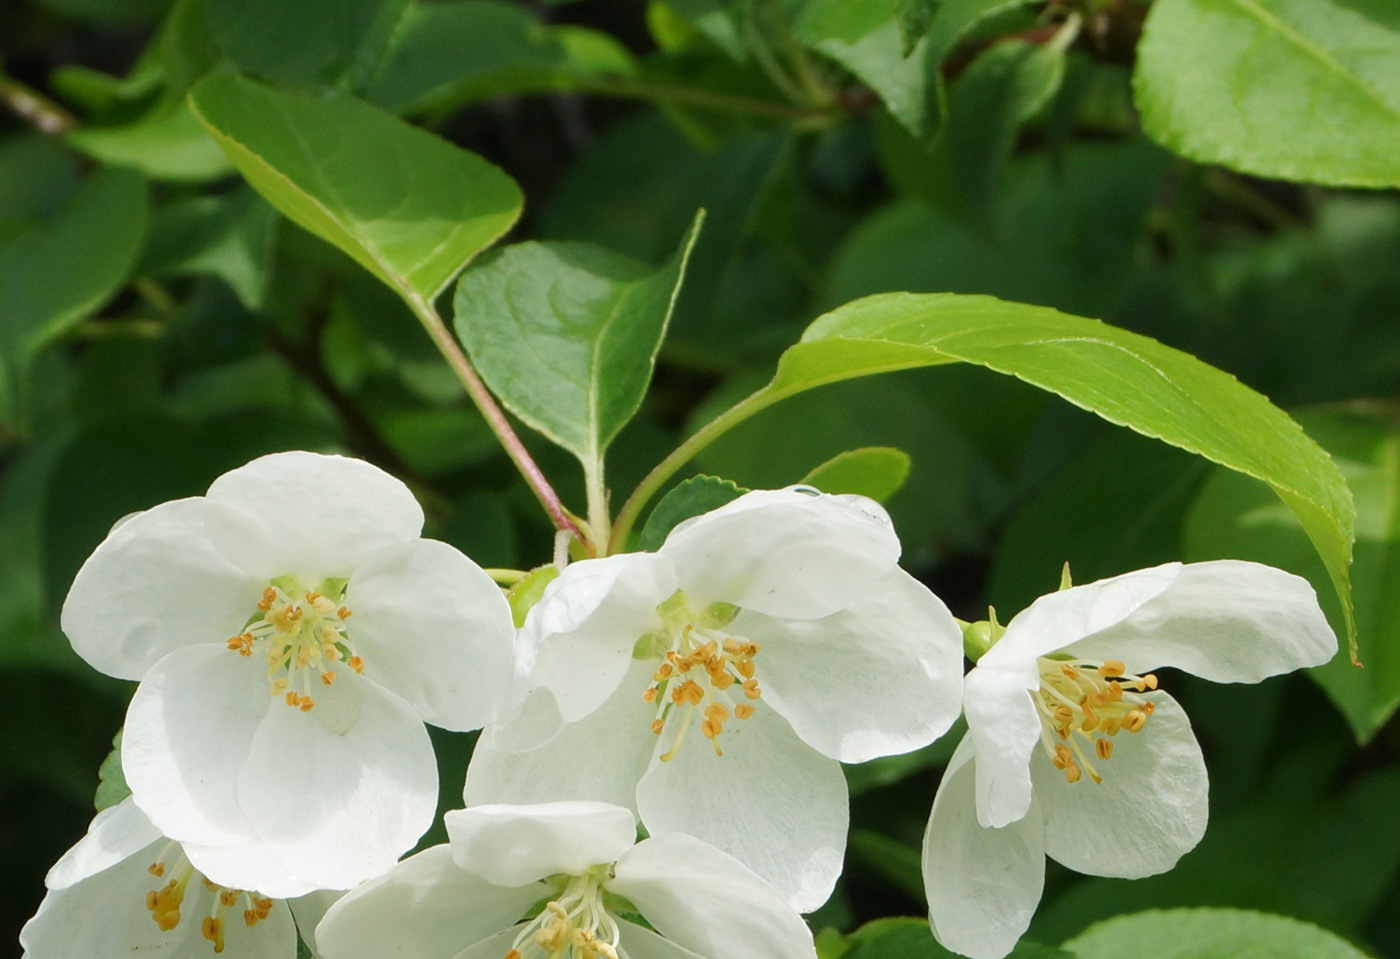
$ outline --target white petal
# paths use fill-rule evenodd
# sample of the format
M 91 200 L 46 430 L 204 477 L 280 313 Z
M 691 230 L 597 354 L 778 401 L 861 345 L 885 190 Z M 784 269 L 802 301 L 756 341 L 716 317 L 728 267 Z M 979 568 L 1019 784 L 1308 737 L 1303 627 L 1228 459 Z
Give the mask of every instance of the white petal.
M 814 959 L 816 954 L 811 933 L 799 914 L 771 886 L 732 857 L 689 835 L 671 834 L 647 839 L 623 855 L 606 887 L 630 900 L 655 929 L 668 939 L 700 955 L 728 959 Z
M 278 900 L 305 895 L 321 887 L 319 883 L 298 877 L 263 841 L 255 836 L 250 836 L 230 846 L 207 846 L 189 842 L 182 844 L 185 854 L 196 869 L 213 881 L 231 888 L 248 889 Z
M 566 725 L 560 715 L 553 693 L 546 687 L 538 686 L 521 693 L 518 675 L 516 689 L 511 695 L 513 702 L 509 702 L 495 720 L 484 728 L 476 748 L 487 748 L 508 752 L 521 752 L 539 747 L 551 740 Z
M 128 709 L 122 747 L 122 766 L 136 803 L 166 837 L 218 847 L 239 843 L 254 834 L 237 801 L 237 775 L 248 755 L 257 728 L 271 701 L 266 673 L 260 662 L 241 657 L 220 644 L 191 646 L 176 650 L 157 662 L 139 686 Z
M 1002 827 L 1025 816 L 1033 800 L 1029 764 L 1040 735 L 1041 723 L 1030 693 L 1039 686 L 1039 673 L 1034 659 L 1018 663 L 987 666 L 979 664 L 964 678 L 964 708 L 970 734 L 977 749 L 976 786 L 978 818 L 983 826 Z
M 1121 622 L 1141 606 L 1161 594 L 1174 584 L 1185 568 L 1179 563 L 1169 563 L 1042 596 L 1010 621 L 1004 634 L 978 662 L 978 666 L 1009 665 L 1028 661 L 1062 649 L 1084 638 Z
M 754 663 L 765 700 L 784 717 L 804 741 L 824 755 L 852 764 L 882 756 L 908 752 L 926 745 L 944 733 L 961 712 L 963 651 L 961 632 L 948 610 L 927 588 L 897 567 L 851 608 L 818 620 L 780 620 L 744 610 L 729 627 L 734 633 L 761 642 L 762 648 Z
M 299 934 L 310 950 L 313 956 L 321 956 L 321 951 L 314 933 L 331 906 L 344 896 L 344 892 L 335 890 L 319 890 L 287 900 L 287 904 L 291 911 Z
M 207 495 L 206 527 L 218 551 L 246 572 L 261 578 L 294 575 L 310 588 L 325 577 L 350 577 L 360 559 L 382 546 L 417 539 L 424 519 L 418 503 L 404 483 L 369 463 L 355 459 L 299 451 L 266 455 L 216 479 Z
M 973 959 L 1000 959 L 1011 951 L 1028 926 L 1042 894 L 1044 877 L 1044 843 L 1042 814 L 1034 798 L 1025 817 L 1002 828 L 988 828 L 978 822 L 975 783 L 974 741 L 965 735 L 939 784 L 924 839 L 922 869 L 932 930 L 941 945 Z
M 338 735 L 310 714 L 276 702 L 260 726 L 238 780 L 238 801 L 260 838 L 299 877 L 325 888 L 348 888 L 387 871 L 431 824 L 436 809 L 438 769 L 424 725 L 406 702 L 373 682 L 363 680 L 363 702 L 353 726 Z
M 1136 674 L 1169 665 L 1216 682 L 1257 682 L 1269 676 L 1323 663 L 1335 656 L 1338 642 L 1317 602 L 1315 592 L 1305 579 L 1259 563 L 1226 560 L 1185 565 L 1169 587 L 1121 620 L 1072 645 L 1070 653 L 1092 659 L 1118 659 Z
M 131 517 L 109 534 L 79 570 L 63 606 L 61 625 L 77 653 L 102 672 L 124 679 L 138 679 L 165 654 L 192 643 L 219 643 L 239 632 L 256 605 L 264 585 L 228 562 L 212 545 L 204 526 L 204 500 L 195 498 L 171 501 Z
M 201 936 L 201 918 L 214 912 L 216 896 L 198 882 L 191 882 L 181 908 L 182 920 L 173 930 L 160 931 L 145 906 L 146 895 L 166 882 L 147 873 L 148 859 L 132 855 L 115 866 L 64 889 L 49 892 L 39 910 L 21 932 L 20 941 L 30 959 L 87 959 L 97 957 L 138 955 L 158 959 L 208 959 L 213 946 Z M 251 959 L 285 959 L 295 951 L 296 936 L 290 914 L 284 903 L 276 903 L 269 917 L 250 929 L 241 920 L 225 922 L 226 954 Z
M 475 748 L 465 781 L 464 800 L 467 806 L 496 802 L 535 803 L 563 800 L 595 800 L 635 809 L 635 787 L 645 771 L 657 741 L 650 727 L 656 707 L 644 701 L 641 694 L 650 685 L 655 663 L 633 660 L 627 676 L 607 702 L 581 721 L 563 726 L 557 735 L 542 746 L 525 752 L 503 751 L 492 748 L 490 735 L 484 735 Z
M 452 861 L 450 846 L 442 843 L 406 859 L 388 873 L 355 888 L 330 908 L 314 933 L 324 959 L 385 959 L 396 956 L 406 959 L 450 959 L 469 946 L 515 924 L 529 908 L 550 892 L 544 884 L 512 888 L 495 886 L 458 868 Z M 500 959 L 508 945 L 492 959 Z
M 530 684 L 550 688 L 564 720 L 577 721 L 598 708 L 613 693 L 627 671 L 637 639 L 661 626 L 656 607 L 675 592 L 677 582 L 669 560 L 654 554 L 634 553 L 572 563 L 547 588 L 541 601 L 531 610 L 521 635 L 522 657 L 529 665 Z
M 50 889 L 63 889 L 105 870 L 163 838 L 160 832 L 128 797 L 121 802 L 97 813 L 84 838 L 68 850 L 48 872 L 44 883 Z
M 1157 706 L 1143 729 L 1137 735 L 1122 731 L 1114 738 L 1111 759 L 1094 762 L 1103 782 L 1095 785 L 1087 776 L 1071 785 L 1039 750 L 1032 766 L 1035 789 L 1044 811 L 1046 853 L 1071 869 L 1087 874 L 1137 879 L 1166 871 L 1201 840 L 1208 820 L 1208 785 L 1206 768 L 1186 714 L 1170 695 L 1160 692 L 1147 695 Z
M 712 742 L 701 736 L 698 717 L 673 759 L 664 763 L 654 760 L 637 788 L 637 802 L 643 823 L 652 835 L 680 832 L 692 835 L 733 856 L 773 885 L 797 911 L 811 911 L 827 900 L 841 871 L 848 823 L 847 788 L 839 764 L 805 745 L 779 715 L 759 699 L 751 719 L 727 721 L 719 739 L 725 755 L 717 756 Z M 670 726 L 682 720 L 673 710 L 665 739 L 670 742 Z
M 863 497 L 823 495 L 791 488 L 773 491 L 753 491 L 716 510 L 681 523 L 670 534 L 659 552 L 673 561 L 682 589 L 692 597 L 692 607 L 723 601 L 783 618 L 820 618 L 858 602 L 872 582 L 885 577 L 898 562 L 900 546 L 887 515 L 878 504 Z
M 518 934 L 518 930 L 513 928 L 501 931 L 495 935 L 474 944 L 456 954 L 452 959 L 500 959 L 510 949 L 515 938 Z M 405 956 L 405 959 L 417 959 L 412 956 Z M 631 959 L 642 959 L 642 957 L 631 957 Z M 326 959 L 336 959 L 336 957 L 326 957 Z M 363 959 L 372 959 L 367 956 Z
M 588 801 L 571 801 L 526 805 L 487 804 L 447 812 L 444 817 L 456 865 L 498 886 L 521 886 L 554 874 L 580 875 L 592 866 L 614 862 L 636 842 L 636 818 L 630 809 L 607 803 Z
M 621 951 L 630 959 L 719 959 L 719 957 L 700 956 L 642 926 L 623 920 L 618 920 Z
M 347 587 L 346 604 L 354 613 L 346 623 L 352 643 L 365 660 L 368 675 L 409 702 L 426 722 L 461 732 L 482 727 L 499 709 L 512 680 L 514 628 L 510 608 L 501 590 L 476 564 L 446 543 L 417 539 L 379 549 L 365 558 Z

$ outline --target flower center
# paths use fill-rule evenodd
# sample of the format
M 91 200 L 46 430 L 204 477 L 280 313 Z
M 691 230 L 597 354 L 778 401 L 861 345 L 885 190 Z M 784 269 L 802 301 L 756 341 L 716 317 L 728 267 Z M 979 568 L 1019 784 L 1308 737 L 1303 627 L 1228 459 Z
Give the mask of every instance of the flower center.
M 217 885 L 204 878 L 189 862 L 178 843 L 167 842 L 158 859 L 148 867 L 148 872 L 157 879 L 170 878 L 164 885 L 146 892 L 145 904 L 157 926 L 163 931 L 174 930 L 182 920 L 181 911 L 188 894 L 194 901 L 203 898 L 201 887 L 210 894 L 209 911 L 204 914 L 201 924 L 201 936 L 212 943 L 214 953 L 222 953 L 225 945 L 225 913 L 242 902 L 243 921 L 250 927 L 267 918 L 273 906 L 273 900 L 251 893 Z
M 1088 754 L 1105 761 L 1111 757 L 1114 737 L 1122 730 L 1135 734 L 1143 729 L 1155 708 L 1154 703 L 1140 694 L 1158 687 L 1157 677 L 1151 673 L 1141 676 L 1126 674 L 1124 663 L 1117 661 L 1061 660 L 1042 657 L 1038 660 L 1041 680 L 1039 689 L 1032 694 L 1041 718 L 1041 741 L 1055 768 L 1063 771 L 1069 784 L 1076 783 L 1085 772 L 1096 784 L 1102 780 Z
M 662 628 L 639 639 L 633 657 L 663 659 L 642 696 L 647 702 L 657 703 L 657 714 L 651 725 L 654 733 L 661 735 L 674 711 L 680 711 L 679 728 L 670 749 L 659 758 L 664 762 L 674 758 L 698 710 L 704 717 L 700 724 L 702 734 L 712 742 L 717 755 L 724 755 L 718 741 L 724 723 L 732 717 L 745 721 L 755 713 L 751 701 L 762 697 L 755 675 L 754 659 L 761 649 L 759 644 L 723 630 L 738 615 L 738 607 L 722 603 L 713 604 L 697 613 L 690 608 L 683 593 L 679 591 L 657 607 L 662 619 Z
M 525 959 L 529 957 L 545 957 L 549 959 L 619 959 L 620 930 L 617 922 L 604 906 L 602 885 L 612 869 L 610 865 L 593 866 L 582 875 L 570 877 L 559 896 L 545 904 L 545 908 L 521 930 L 503 959 Z
M 353 613 L 343 603 L 346 580 L 328 579 L 309 591 L 293 577 L 278 577 L 266 587 L 254 613 L 247 622 L 242 633 L 227 640 L 228 648 L 250 658 L 257 647 L 265 653 L 271 694 L 282 697 L 287 706 L 309 712 L 315 705 L 312 691 L 317 681 L 324 686 L 331 686 L 337 677 L 333 664 L 343 661 L 358 674 L 363 672 L 364 660 L 355 653 L 345 623 Z

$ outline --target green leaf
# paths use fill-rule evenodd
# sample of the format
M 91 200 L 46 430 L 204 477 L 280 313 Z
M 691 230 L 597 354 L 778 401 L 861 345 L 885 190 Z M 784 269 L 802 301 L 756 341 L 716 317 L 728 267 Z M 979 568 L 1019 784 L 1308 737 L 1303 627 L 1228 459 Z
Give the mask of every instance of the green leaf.
M 1400 706 L 1400 409 L 1392 405 L 1359 405 L 1300 413 L 1297 418 L 1332 455 L 1354 494 L 1357 512 L 1355 559 L 1351 570 L 1360 658 L 1366 668 L 1358 669 L 1340 654 L 1333 662 L 1310 672 L 1345 716 L 1360 742 L 1367 742 Z M 1306 577 L 1318 588 L 1322 604 L 1339 635 L 1346 625 L 1341 609 L 1323 588 L 1328 574 L 1311 548 L 1298 520 L 1257 486 L 1226 472 L 1211 477 L 1192 506 L 1185 530 L 1185 553 L 1190 559 L 1241 558 L 1267 563 Z
M 639 539 L 638 548 L 645 551 L 654 551 L 660 548 L 673 528 L 683 521 L 718 508 L 736 499 L 748 491 L 731 481 L 708 475 L 697 475 L 679 484 L 660 500 L 651 513 Z
M 532 570 L 523 578 L 511 586 L 507 593 L 507 598 L 512 611 L 513 619 L 516 628 L 522 628 L 530 609 L 542 599 L 544 590 L 548 584 L 558 577 L 560 570 L 551 563 Z
M 1134 76 L 1135 97 L 1146 132 L 1168 148 L 1197 161 L 1223 164 L 1255 175 L 1339 185 L 1379 187 L 1400 185 L 1400 23 L 1380 5 L 1367 17 L 1367 5 L 1333 0 L 1156 0 L 1145 23 Z
M 372 60 L 408 7 L 409 0 L 298 0 L 292 4 L 281 0 L 204 0 L 209 34 L 220 49 L 248 71 L 278 81 L 300 85 L 332 84 L 354 71 L 365 58 Z
M 929 87 L 925 95 L 929 112 L 925 132 L 930 137 L 940 135 L 947 116 L 947 94 L 941 69 L 944 62 L 962 40 L 985 23 L 1029 5 L 1034 0 L 942 0 L 929 23 L 921 44 L 911 55 L 911 59 L 921 59 Z
M 644 499 L 652 488 L 717 436 L 775 402 L 820 385 L 882 372 L 964 361 L 1015 377 L 1058 395 L 1106 419 L 1268 483 L 1298 517 L 1323 560 L 1340 599 L 1354 643 L 1348 573 L 1355 515 L 1349 490 L 1334 462 L 1281 410 L 1222 371 L 1146 337 L 1059 311 L 980 296 L 893 294 L 875 295 L 846 305 L 814 320 L 798 343 L 785 352 L 770 383 L 717 417 L 686 440 L 633 496 Z M 629 502 L 618 518 L 622 529 L 640 504 Z
M 1292 918 L 1234 909 L 1176 909 L 1149 911 L 1126 916 L 1118 916 L 1095 925 L 1062 946 L 1080 959 L 1117 959 L 1122 955 L 1125 942 L 1131 942 L 1134 959 L 1205 959 L 1209 957 L 1258 956 L 1273 959 L 1366 959 L 1363 953 L 1340 938 L 1320 928 Z
M 57 215 L 65 203 L 79 187 L 78 159 L 50 138 L 36 134 L 7 137 L 0 141 L 0 244 L 44 219 Z
M 131 791 L 125 779 L 121 761 L 122 732 L 120 729 L 112 741 L 112 750 L 103 760 L 98 770 L 99 782 L 94 799 L 94 804 L 98 812 L 118 804 L 131 795 Z
M 274 210 L 253 191 L 245 187 L 236 192 L 217 196 L 201 196 L 175 202 L 157 210 L 152 220 L 149 240 L 137 272 L 153 276 L 213 274 L 227 282 L 247 309 L 256 311 L 262 307 L 268 288 L 277 215 Z
M 984 52 L 951 84 L 947 96 L 947 116 L 937 146 L 928 157 L 925 178 L 933 187 L 929 197 L 946 209 L 979 224 L 989 223 L 1000 177 L 1013 149 L 1021 127 L 1044 107 L 1059 88 L 1063 78 L 1065 47 L 1076 31 L 1063 27 L 1053 42 L 1038 44 L 1017 40 L 1002 41 Z
M 730 0 L 665 0 L 665 5 L 689 23 L 735 62 L 745 62 L 748 58 L 748 52 L 741 35 L 739 23 L 732 9 L 734 5 Z
M 892 0 L 895 15 L 903 42 L 903 52 L 906 57 L 910 55 L 920 39 L 927 34 L 941 0 Z
M 430 303 L 473 256 L 501 236 L 518 218 L 524 199 L 514 181 L 495 166 L 430 134 L 352 98 L 315 99 L 277 92 L 256 82 L 229 75 L 212 75 L 190 93 L 193 110 L 253 187 L 288 218 L 337 246 L 412 303 Z
M 578 456 L 589 475 L 599 475 L 607 446 L 638 409 L 647 387 L 703 216 L 698 217 L 678 250 L 665 265 L 655 270 L 604 249 L 583 244 L 529 242 L 508 247 L 461 276 L 455 299 L 457 332 L 486 383 L 508 408 L 539 432 Z
M 0 247 L 0 351 L 1 383 L 8 379 L 13 389 L 21 385 L 24 370 L 39 350 L 64 334 L 108 300 L 125 283 L 140 250 L 148 219 L 146 189 L 141 177 L 128 171 L 112 170 L 99 173 L 88 180 L 55 217 L 40 223 Z M 17 395 L 0 390 L 0 421 L 10 417 Z
M 956 954 L 944 948 L 933 939 L 927 919 L 896 917 L 878 919 L 867 923 L 847 938 L 848 949 L 840 954 L 842 959 L 957 959 Z M 1069 953 L 1023 941 L 1010 954 L 1008 959 L 1074 959 Z
M 577 27 L 544 26 L 525 8 L 498 0 L 470 1 L 413 6 L 394 34 L 367 94 L 371 101 L 393 112 L 410 114 L 451 109 L 487 97 L 511 93 L 571 90 L 600 73 L 631 74 L 634 68 L 629 52 L 606 34 Z
M 125 126 L 107 128 L 97 127 L 81 129 L 68 134 L 67 141 L 82 153 L 109 165 L 133 167 L 150 178 L 179 181 L 203 181 L 221 178 L 232 172 L 233 168 L 228 158 L 194 117 L 185 103 L 177 102 L 170 108 Z
M 811 470 L 801 481 L 825 493 L 840 494 L 861 494 L 883 504 L 902 487 L 908 477 L 911 461 L 909 454 L 892 447 L 866 447 L 841 453 Z
M 813 0 L 803 10 L 794 27 L 795 36 L 804 44 L 838 62 L 879 94 L 891 114 L 916 137 L 923 137 L 930 129 L 928 95 L 933 86 L 925 78 L 926 60 L 920 55 L 904 56 L 904 37 L 890 7 L 877 2 L 852 3 L 847 0 Z

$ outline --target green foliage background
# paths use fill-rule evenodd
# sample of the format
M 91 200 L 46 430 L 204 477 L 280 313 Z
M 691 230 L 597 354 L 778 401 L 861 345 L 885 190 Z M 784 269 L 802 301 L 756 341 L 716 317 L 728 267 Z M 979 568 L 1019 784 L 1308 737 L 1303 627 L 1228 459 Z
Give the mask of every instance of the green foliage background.
M 641 411 L 604 409 L 596 432 L 564 441 L 579 456 L 606 445 L 614 507 L 690 431 L 769 380 L 777 358 L 817 315 L 863 295 L 892 291 L 986 294 L 1097 318 L 1200 356 L 1287 408 L 1338 462 L 1356 497 L 1355 606 L 1362 671 L 1345 661 L 1255 687 L 1217 687 L 1177 674 L 1163 680 L 1190 712 L 1212 773 L 1211 829 L 1173 873 L 1136 882 L 1079 877 L 1053 865 L 1031 938 L 1093 956 L 1128 934 L 1091 923 L 1148 908 L 1227 906 L 1291 915 L 1337 933 L 1375 956 L 1400 956 L 1400 616 L 1400 564 L 1392 563 L 1400 488 L 1400 18 L 1388 0 L 655 0 L 442 0 L 11 0 L 0 12 L 0 520 L 0 910 L 0 955 L 17 955 L 17 929 L 39 904 L 43 872 L 87 827 L 97 775 L 132 689 L 79 662 L 57 629 L 57 613 L 76 568 L 121 515 L 204 489 L 215 476 L 265 452 L 299 447 L 362 455 L 409 481 L 428 511 L 429 530 L 487 566 L 531 568 L 550 557 L 552 529 L 408 307 L 363 266 L 431 301 L 457 264 L 362 264 L 279 216 L 242 178 L 187 105 L 189 89 L 213 72 L 194 102 L 218 126 L 204 97 L 236 69 L 282 90 L 324 97 L 322 116 L 405 118 L 496 163 L 521 186 L 525 212 L 510 226 L 511 187 L 498 182 L 471 235 L 455 237 L 466 255 L 500 234 L 528 245 L 483 258 L 460 289 L 458 330 L 491 385 L 531 424 L 554 436 L 565 428 L 510 401 L 515 357 L 471 308 L 473 290 L 546 262 L 609 278 L 601 291 L 582 278 L 571 296 L 663 305 L 686 266 Z M 1258 558 L 1309 576 L 1341 636 L 1346 628 L 1325 569 L 1293 516 L 1262 484 L 1110 424 L 1019 381 L 970 366 L 944 366 L 828 385 L 762 410 L 699 453 L 680 479 L 703 471 L 751 488 L 795 483 L 841 452 L 872 446 L 905 452 L 865 457 L 906 476 L 887 502 L 905 544 L 905 563 L 966 619 L 1010 615 L 1056 584 L 1067 560 L 1078 583 L 1171 559 Z M 812 926 L 850 932 L 879 917 L 922 915 L 917 846 L 951 737 L 920 753 L 851 769 L 853 830 L 845 877 Z M 349 177 L 365 210 L 399 195 L 451 195 L 454 183 L 486 173 L 434 140 L 443 164 L 406 188 L 399 169 L 360 168 L 353 137 L 313 143 L 308 176 Z M 938 956 L 918 923 L 872 926 L 846 942 L 826 938 L 823 956 Z M 584 478 L 569 453 L 521 431 L 566 502 L 582 511 Z M 445 808 L 456 806 L 472 738 L 436 732 Z M 261 135 L 294 137 L 309 125 L 263 112 L 247 119 Z M 641 375 L 605 355 L 580 380 Z

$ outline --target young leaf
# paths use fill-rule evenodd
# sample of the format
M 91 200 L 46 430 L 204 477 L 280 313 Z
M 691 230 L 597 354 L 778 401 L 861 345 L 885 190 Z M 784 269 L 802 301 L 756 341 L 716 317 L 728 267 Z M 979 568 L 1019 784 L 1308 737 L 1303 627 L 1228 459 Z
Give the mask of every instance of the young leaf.
M 607 446 L 637 410 L 646 391 L 700 223 L 699 217 L 671 260 L 656 271 L 621 255 L 585 244 L 532 242 L 514 245 L 462 275 L 455 296 L 456 330 L 483 378 L 509 409 L 551 440 L 577 455 L 587 470 L 599 470 Z
M 1383 17 L 1383 4 L 1369 17 L 1365 5 L 1334 0 L 1158 0 L 1150 9 L 1139 46 L 1134 79 L 1135 97 L 1146 132 L 1163 145 L 1196 161 L 1222 164 L 1260 176 L 1311 181 L 1334 185 L 1379 187 L 1400 185 L 1400 23 Z
M 841 453 L 810 471 L 801 482 L 827 493 L 838 494 L 860 494 L 883 503 L 902 488 L 909 473 L 911 462 L 909 454 L 893 447 L 866 447 Z
M 1096 924 L 1062 946 L 1079 959 L 1109 959 L 1120 956 L 1125 942 L 1132 942 L 1135 959 L 1195 959 L 1206 956 L 1268 955 L 1271 959 L 1366 959 L 1364 954 L 1339 937 L 1316 926 L 1292 918 L 1236 909 L 1203 908 L 1191 909 L 1154 910 L 1110 919 Z
M 1110 421 L 1179 447 L 1268 483 L 1299 519 L 1326 566 L 1341 602 L 1355 655 L 1349 577 L 1355 514 L 1348 487 L 1333 461 L 1283 411 L 1221 370 L 1143 336 L 1051 309 L 978 296 L 893 293 L 866 297 L 819 317 L 781 358 L 771 382 L 700 429 L 649 475 L 618 516 L 618 529 L 622 534 L 652 490 L 714 438 L 771 404 L 816 386 L 880 372 L 966 362 L 1012 376 L 1056 394 Z
M 1297 417 L 1335 459 L 1355 497 L 1357 509 L 1357 539 L 1351 575 L 1360 655 L 1366 669 L 1358 669 L 1342 656 L 1310 672 L 1347 719 L 1360 743 L 1368 741 L 1400 706 L 1400 556 L 1400 505 L 1400 420 L 1394 407 L 1369 406 L 1311 411 Z M 1326 573 L 1297 520 L 1258 485 L 1221 470 L 1208 481 L 1191 507 L 1184 531 L 1184 552 L 1192 561 L 1231 557 L 1261 561 L 1306 577 L 1318 588 L 1326 583 Z M 1323 608 L 1339 631 L 1345 623 L 1337 604 L 1319 588 Z
M 103 760 L 98 770 L 99 782 L 94 798 L 95 808 L 99 811 L 116 805 L 131 795 L 131 791 L 125 779 L 121 763 L 122 730 L 119 730 L 112 741 L 112 750 Z
M 109 165 L 133 167 L 151 178 L 178 181 L 201 181 L 221 178 L 232 172 L 232 164 L 183 102 L 177 102 L 167 109 L 158 109 L 148 116 L 126 126 L 79 129 L 67 135 L 68 142 L 81 152 Z
M 518 218 L 524 199 L 511 177 L 483 159 L 352 98 L 317 99 L 278 92 L 256 82 L 230 75 L 214 75 L 197 84 L 189 98 L 195 113 L 253 187 L 287 217 L 346 252 L 410 302 L 431 302 L 473 256 L 500 237 Z
M 672 529 L 682 521 L 718 508 L 749 491 L 730 481 L 707 475 L 699 475 L 680 483 L 658 502 L 640 536 L 638 548 L 647 551 L 655 551 L 662 545 Z

